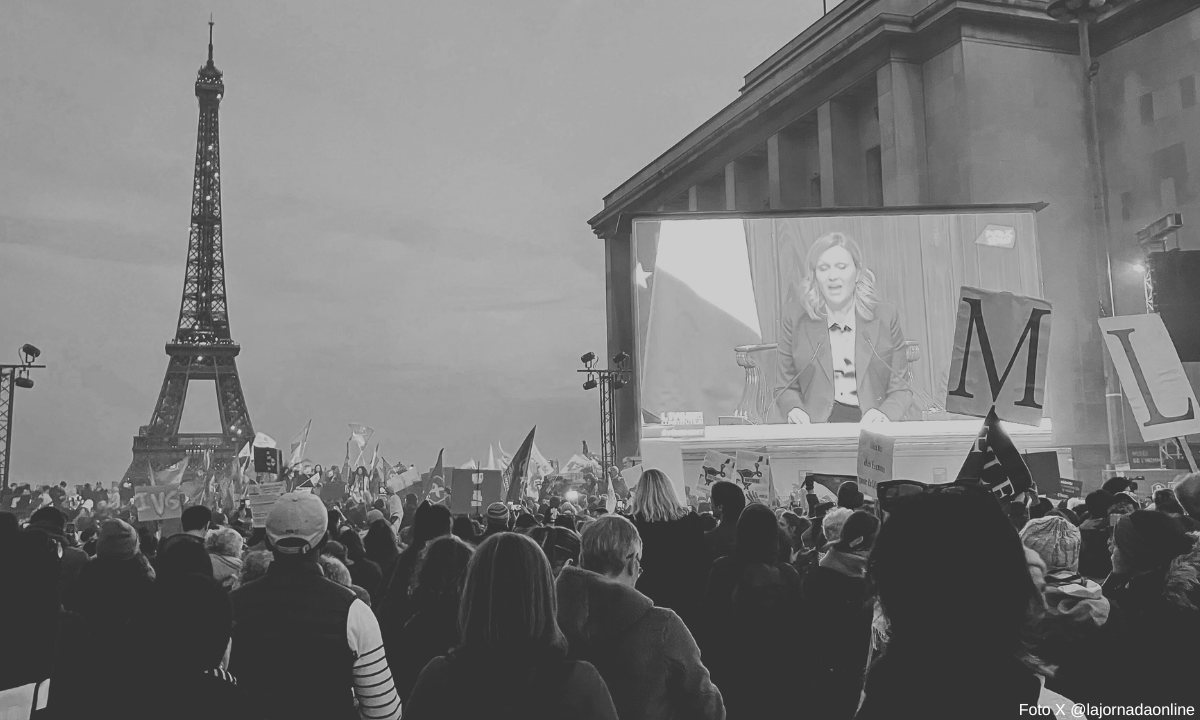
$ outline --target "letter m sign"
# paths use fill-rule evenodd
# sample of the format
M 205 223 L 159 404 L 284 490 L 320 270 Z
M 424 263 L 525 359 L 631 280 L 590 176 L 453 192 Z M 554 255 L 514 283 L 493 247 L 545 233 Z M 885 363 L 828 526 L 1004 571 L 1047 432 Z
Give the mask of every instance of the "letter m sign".
M 1006 292 L 996 292 L 963 286 L 961 290 L 948 382 L 946 408 L 948 412 L 985 418 L 994 405 L 998 419 L 1036 426 L 1042 421 L 1051 323 L 1051 305 L 1047 301 Z

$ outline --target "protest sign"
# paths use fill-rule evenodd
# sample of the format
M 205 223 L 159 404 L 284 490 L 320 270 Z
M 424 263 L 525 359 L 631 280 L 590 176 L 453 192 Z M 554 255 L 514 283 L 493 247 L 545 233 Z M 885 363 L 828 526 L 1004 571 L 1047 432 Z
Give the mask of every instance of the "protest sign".
M 479 482 L 479 489 L 481 496 L 481 506 L 484 510 L 493 503 L 503 501 L 503 482 L 502 471 L 497 469 L 494 470 L 488 469 L 477 471 L 478 474 L 476 478 Z
M 450 475 L 450 502 L 449 506 L 451 513 L 455 515 L 473 513 L 472 499 L 475 489 L 474 475 L 482 471 L 458 468 L 447 468 L 446 473 Z
M 771 499 L 771 478 L 770 459 L 767 453 L 738 450 L 736 454 L 735 473 L 745 492 L 747 502 L 760 502 L 764 504 L 769 504 Z
M 138 522 L 157 521 L 182 517 L 182 504 L 179 485 L 159 485 L 157 486 L 140 486 L 136 488 L 132 501 L 137 512 Z
M 962 286 L 960 295 L 945 407 L 948 412 L 986 418 L 994 405 L 997 417 L 1002 420 L 1038 426 L 1042 419 L 1051 323 L 1051 304 L 1043 299 Z
M 267 517 L 276 500 L 286 492 L 286 484 L 282 482 L 273 482 L 269 483 L 246 484 L 243 495 L 253 516 L 253 526 L 257 528 L 266 526 Z
M 701 470 L 693 494 L 697 501 L 708 501 L 713 483 L 720 481 L 736 482 L 734 466 L 736 462 L 736 457 L 711 450 L 706 452 L 701 466 Z
M 254 465 L 254 469 L 256 473 L 278 474 L 282 465 L 281 458 L 282 457 L 280 449 L 271 447 L 253 447 Z
M 1166 329 L 1158 313 L 1098 319 L 1105 342 L 1143 438 L 1149 442 L 1200 433 L 1200 422 L 1196 410 L 1196 397 Z
M 874 488 L 878 482 L 893 479 L 893 469 L 895 438 L 871 431 L 861 427 L 859 440 L 857 477 L 864 485 Z
M 1022 458 L 1032 478 L 1038 494 L 1048 497 L 1053 497 L 1060 489 L 1060 476 L 1061 472 L 1057 453 L 1052 451 L 1045 452 L 1023 453 Z

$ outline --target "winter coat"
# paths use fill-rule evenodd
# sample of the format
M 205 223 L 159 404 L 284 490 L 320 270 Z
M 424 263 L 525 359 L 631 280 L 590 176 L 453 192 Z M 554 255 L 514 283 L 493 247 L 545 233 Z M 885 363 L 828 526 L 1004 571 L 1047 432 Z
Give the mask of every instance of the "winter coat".
M 91 647 L 104 649 L 104 662 L 97 663 L 87 677 L 85 694 L 93 699 L 109 696 L 114 686 L 124 692 L 129 681 L 127 669 L 135 664 L 131 621 L 146 614 L 153 592 L 154 572 L 146 558 L 140 553 L 129 559 L 92 558 L 83 566 L 66 602 L 67 609 L 81 614 L 86 625 L 88 642 Z
M 445 655 L 458 643 L 458 604 L 445 603 L 418 612 L 397 632 L 384 634 L 385 652 L 391 669 L 396 690 L 402 704 L 407 702 L 420 673 L 432 659 Z
M 166 672 L 154 674 L 154 681 L 147 681 L 140 687 L 139 694 L 143 693 L 138 704 L 139 711 L 131 712 L 124 716 L 136 720 L 155 720 L 164 717 L 164 711 L 169 707 L 171 720 L 211 720 L 218 717 L 224 720 L 258 720 L 256 714 L 250 709 L 248 695 L 238 686 L 236 678 L 223 670 L 215 669 L 202 673 L 193 671 L 181 672 L 163 668 Z
M 642 541 L 642 575 L 637 579 L 636 588 L 652 600 L 655 606 L 673 609 L 691 628 L 698 619 L 700 600 L 709 568 L 712 561 L 705 546 L 702 522 L 698 514 L 690 513 L 674 521 L 648 522 L 636 516 L 632 518 Z
M 210 553 L 209 555 L 213 570 L 214 579 L 229 591 L 237 585 L 243 562 L 241 558 L 236 558 Z
M 472 661 L 452 655 L 435 658 L 422 671 L 404 709 L 404 720 L 481 717 L 492 718 L 519 718 L 526 720 L 619 720 L 604 680 L 588 662 L 548 658 L 531 663 L 508 657 L 492 658 L 487 661 Z
M 1086 520 L 1079 528 L 1081 539 L 1079 558 L 1079 573 L 1085 577 L 1101 583 L 1112 571 L 1111 552 L 1108 546 L 1108 541 L 1111 531 L 1108 517 Z
M 893 646 L 871 668 L 867 677 L 863 701 L 855 720 L 894 720 L 898 718 L 920 718 L 924 720 L 959 720 L 966 717 L 975 720 L 1010 720 L 1021 716 L 1020 705 L 1036 705 L 1043 693 L 1038 675 L 1015 659 L 1004 659 L 985 666 L 972 659 L 943 658 L 936 669 L 925 655 L 911 656 Z
M 1157 705 L 1171 702 L 1194 703 L 1197 697 L 1196 678 L 1200 676 L 1200 654 L 1194 651 L 1200 644 L 1200 547 L 1174 559 L 1165 567 L 1135 575 L 1113 589 L 1109 597 L 1113 607 L 1113 621 L 1105 657 L 1126 662 L 1108 662 L 1108 675 L 1097 681 L 1104 687 L 1103 702 L 1115 704 L 1140 703 L 1151 697 Z M 1077 702 L 1089 699 L 1076 697 Z
M 714 560 L 733 554 L 736 544 L 736 519 L 723 521 L 715 528 L 706 532 L 704 536 L 705 545 L 710 557 Z
M 1035 657 L 1056 670 L 1054 676 L 1047 680 L 1047 687 L 1079 702 L 1096 701 L 1102 693 L 1096 686 L 1097 679 L 1102 678 L 1101 667 L 1108 659 L 1109 632 L 1107 628 L 1112 609 L 1097 583 L 1065 571 L 1046 576 L 1047 584 L 1043 591 L 1044 611 L 1030 625 L 1030 650 Z
M 649 598 L 632 588 L 593 572 L 570 566 L 564 567 L 556 582 L 559 626 L 569 642 L 569 657 L 592 663 L 605 681 L 621 720 L 670 720 L 674 718 L 720 719 L 726 717 L 721 694 L 713 684 L 700 656 L 699 648 L 679 616 L 669 609 L 656 607 Z
M 89 696 L 90 654 L 94 648 L 88 641 L 86 624 L 78 614 L 50 608 L 41 618 L 25 616 L 20 619 L 22 625 L 5 633 L 0 641 L 0 691 L 7 690 L 51 679 L 47 720 L 84 717 L 93 704 Z
M 369 595 L 376 598 L 380 593 L 380 586 L 382 578 L 382 572 L 380 566 L 372 560 L 362 558 L 352 561 L 348 568 L 353 583 L 366 590 Z
M 702 645 L 704 661 L 711 671 L 714 684 L 721 690 L 728 716 L 733 719 L 754 718 L 794 717 L 796 713 L 794 690 L 802 659 L 798 619 L 801 613 L 801 588 L 798 573 L 787 563 L 745 565 L 732 555 L 714 561 L 703 599 L 705 628 Z
M 804 612 L 802 616 L 804 644 L 813 651 L 805 653 L 808 672 L 804 673 L 806 706 L 817 717 L 833 720 L 853 718 L 859 703 L 870 649 L 873 607 L 868 601 L 864 556 L 832 550 L 803 579 Z

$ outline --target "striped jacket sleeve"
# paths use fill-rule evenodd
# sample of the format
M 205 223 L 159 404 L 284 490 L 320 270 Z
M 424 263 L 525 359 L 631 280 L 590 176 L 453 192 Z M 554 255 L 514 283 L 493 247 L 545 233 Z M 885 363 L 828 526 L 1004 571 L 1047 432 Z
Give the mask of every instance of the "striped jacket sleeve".
M 357 598 L 351 606 L 347 621 L 347 635 L 350 648 L 355 657 L 353 670 L 354 692 L 358 702 L 359 715 L 362 720 L 396 720 L 401 717 L 401 708 L 387 661 L 378 622 L 369 607 Z

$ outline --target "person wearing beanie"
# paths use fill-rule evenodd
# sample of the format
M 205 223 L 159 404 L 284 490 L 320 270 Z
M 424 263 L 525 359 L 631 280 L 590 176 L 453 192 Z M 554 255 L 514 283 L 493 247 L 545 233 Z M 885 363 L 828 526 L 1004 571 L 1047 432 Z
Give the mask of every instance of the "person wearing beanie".
M 270 509 L 265 528 L 274 556 L 265 576 L 243 585 L 231 593 L 235 619 L 229 669 L 249 697 L 249 708 L 255 717 L 338 718 L 361 716 L 393 720 L 400 717 L 400 707 L 386 659 L 379 625 L 369 606 L 356 596 L 356 592 L 325 577 L 318 560 L 328 540 L 328 514 L 320 498 L 312 493 L 292 491 L 281 496 Z
M 31 517 L 29 527 L 41 530 L 59 542 L 62 548 L 62 555 L 60 567 L 61 573 L 59 585 L 60 597 L 65 596 L 84 565 L 89 559 L 87 553 L 73 545 L 73 539 L 68 539 L 65 531 L 66 517 L 60 510 L 52 507 L 39 509 Z
M 1064 518 L 1055 516 L 1031 519 L 1020 532 L 1021 539 L 1025 546 L 1037 553 L 1045 563 L 1049 573 L 1064 571 L 1074 573 L 1078 571 L 1081 536 L 1079 530 Z
M 486 514 L 486 526 L 482 535 L 479 539 L 479 542 L 493 535 L 510 530 L 511 513 L 507 505 L 501 502 L 494 502 L 487 507 Z
M 1101 489 L 1089 493 L 1084 500 L 1088 518 L 1079 527 L 1081 537 L 1079 573 L 1085 577 L 1102 583 L 1112 571 L 1110 552 L 1108 543 L 1111 532 L 1108 510 L 1113 501 L 1113 494 Z
M 386 520 L 384 513 L 378 509 L 372 509 L 366 513 L 366 523 L 369 525 L 378 520 Z
M 857 708 L 870 649 L 872 616 L 872 608 L 869 603 L 866 576 L 867 561 L 880 527 L 879 518 L 867 512 L 857 509 L 842 522 L 837 539 L 816 567 L 806 573 L 803 582 L 804 609 L 803 616 L 805 641 L 819 650 L 812 655 L 813 669 L 804 679 L 809 685 L 801 692 L 808 702 L 806 707 L 814 717 L 850 720 Z
M 825 514 L 822 523 L 822 528 L 826 543 L 819 549 L 823 552 L 827 552 L 841 540 L 841 536 L 844 525 L 854 512 L 850 509 L 838 507 L 831 510 Z
M 1113 531 L 1113 576 L 1104 584 L 1105 592 L 1120 619 L 1119 629 L 1106 652 L 1108 658 L 1137 659 L 1135 663 L 1112 662 L 1108 674 L 1100 674 L 1096 683 L 1104 688 L 1098 699 L 1107 704 L 1125 704 L 1141 702 L 1138 698 L 1152 697 L 1157 702 L 1195 702 L 1195 679 L 1200 673 L 1200 654 L 1191 651 L 1200 644 L 1200 553 L 1194 538 L 1183 531 L 1175 519 L 1156 511 L 1139 510 L 1118 518 Z
M 837 507 L 848 509 L 852 511 L 862 508 L 865 498 L 857 483 L 853 482 L 844 482 L 838 487 L 837 498 Z
M 131 662 L 128 629 L 131 620 L 145 611 L 151 601 L 155 572 L 139 549 L 139 538 L 135 529 L 123 520 L 111 519 L 101 524 L 96 540 L 96 555 L 83 566 L 64 603 L 67 609 L 80 614 L 86 623 L 89 646 L 105 648 L 111 655 L 95 667 L 95 672 L 89 676 L 89 697 L 100 697 L 109 692 L 109 688 L 127 681 L 126 663 Z

